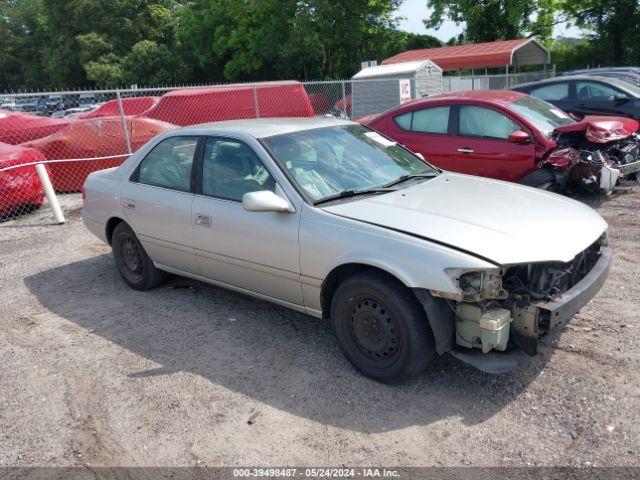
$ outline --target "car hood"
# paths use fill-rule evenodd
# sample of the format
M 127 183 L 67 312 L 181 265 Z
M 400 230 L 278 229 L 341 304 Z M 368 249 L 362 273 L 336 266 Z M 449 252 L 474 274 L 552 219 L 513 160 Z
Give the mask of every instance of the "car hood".
M 583 132 L 588 140 L 595 143 L 605 143 L 622 139 L 636 132 L 640 124 L 634 119 L 622 117 L 592 116 L 585 116 L 582 120 L 574 123 L 556 128 L 555 131 L 559 136 L 564 133 L 579 132 Z
M 500 265 L 546 261 L 568 262 L 599 238 L 607 227 L 606 223 L 592 208 L 573 200 L 540 190 L 504 182 L 445 172 L 437 177 L 391 193 L 377 195 L 323 207 L 326 212 L 413 235 L 477 255 Z

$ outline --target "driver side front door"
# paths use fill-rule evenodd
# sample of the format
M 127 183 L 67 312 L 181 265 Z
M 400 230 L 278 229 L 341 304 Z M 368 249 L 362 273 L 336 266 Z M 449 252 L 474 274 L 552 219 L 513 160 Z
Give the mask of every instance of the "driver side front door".
M 258 154 L 246 143 L 235 138 L 209 137 L 205 139 L 204 154 L 199 160 L 196 191 L 192 211 L 192 218 L 195 250 L 199 271 L 202 276 L 223 284 L 266 296 L 296 306 L 303 306 L 299 256 L 298 232 L 300 217 L 300 208 L 292 213 L 262 212 L 251 212 L 243 209 L 242 198 L 245 193 L 269 189 L 284 197 L 284 193 Z

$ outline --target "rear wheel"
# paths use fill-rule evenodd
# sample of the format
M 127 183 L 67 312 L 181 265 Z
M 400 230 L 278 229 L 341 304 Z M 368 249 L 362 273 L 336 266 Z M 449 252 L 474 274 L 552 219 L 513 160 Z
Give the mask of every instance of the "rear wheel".
M 131 228 L 126 223 L 122 222 L 115 227 L 112 237 L 112 246 L 114 259 L 119 272 L 126 283 L 132 288 L 139 290 L 148 290 L 154 288 L 164 281 L 166 277 L 166 273 L 156 268 L 142 246 Z
M 398 383 L 406 381 L 422 372 L 430 362 L 434 353 L 433 337 L 423 310 L 411 291 L 394 279 L 375 272 L 368 272 L 351 277 L 339 286 L 333 297 L 331 307 L 331 318 L 339 345 L 344 354 L 357 370 L 369 377 L 385 383 Z
M 524 185 L 545 190 L 553 190 L 556 184 L 556 178 L 554 173 L 550 170 L 545 168 L 541 168 L 528 174 L 518 182 Z

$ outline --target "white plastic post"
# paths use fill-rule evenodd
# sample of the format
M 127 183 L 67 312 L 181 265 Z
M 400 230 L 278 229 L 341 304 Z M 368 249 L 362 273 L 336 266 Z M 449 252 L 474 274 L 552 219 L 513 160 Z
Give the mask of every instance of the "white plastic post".
M 46 196 L 53 211 L 56 224 L 61 224 L 65 223 L 65 219 L 48 174 L 44 164 L 36 164 L 35 167 Z

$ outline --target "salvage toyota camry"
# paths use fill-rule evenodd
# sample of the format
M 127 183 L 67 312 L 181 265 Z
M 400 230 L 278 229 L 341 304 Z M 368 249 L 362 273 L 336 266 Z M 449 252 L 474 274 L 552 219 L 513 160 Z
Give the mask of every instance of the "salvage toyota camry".
M 607 276 L 611 259 L 604 220 L 589 207 L 558 195 L 510 183 L 440 171 L 391 140 L 363 126 L 348 121 L 315 118 L 243 120 L 196 126 L 161 134 L 116 168 L 91 174 L 85 184 L 83 218 L 89 230 L 112 246 L 115 262 L 124 281 L 134 289 L 145 290 L 158 286 L 169 272 L 229 288 L 331 321 L 340 347 L 352 364 L 367 376 L 388 383 L 405 381 L 425 369 L 434 356 L 448 353 L 487 372 L 506 372 L 536 353 L 539 343 L 550 337 L 599 291 Z

